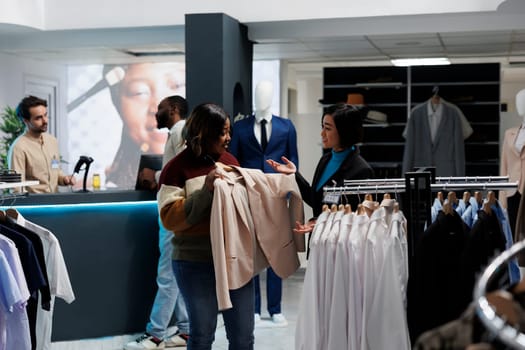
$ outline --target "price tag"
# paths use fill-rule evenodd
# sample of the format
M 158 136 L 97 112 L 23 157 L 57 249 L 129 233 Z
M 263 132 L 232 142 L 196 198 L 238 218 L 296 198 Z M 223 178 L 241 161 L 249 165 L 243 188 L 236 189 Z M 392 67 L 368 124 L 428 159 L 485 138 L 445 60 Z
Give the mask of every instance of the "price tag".
M 340 199 L 340 194 L 334 193 L 326 193 L 323 199 L 323 203 L 334 204 L 338 204 Z

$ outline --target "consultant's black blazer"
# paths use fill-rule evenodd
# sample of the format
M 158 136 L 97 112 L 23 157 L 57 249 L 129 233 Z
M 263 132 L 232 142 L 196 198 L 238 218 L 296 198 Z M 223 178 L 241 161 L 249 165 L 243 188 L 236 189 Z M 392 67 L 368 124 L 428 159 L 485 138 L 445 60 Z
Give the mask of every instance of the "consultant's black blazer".
M 323 155 L 319 161 L 315 171 L 313 180 L 311 186 L 308 182 L 298 171 L 296 174 L 296 180 L 299 186 L 303 199 L 313 210 L 315 218 L 322 212 L 323 196 L 323 186 L 344 186 L 344 180 L 352 180 L 373 178 L 374 174 L 373 170 L 367 162 L 360 156 L 360 152 L 358 147 L 354 145 L 355 149 L 351 151 L 334 175 L 327 180 L 321 187 L 320 190 L 316 190 L 319 181 L 328 163 L 332 157 L 332 152 L 328 152 Z M 359 202 L 358 196 L 354 195 L 340 196 L 340 204 L 351 204 L 355 211 Z

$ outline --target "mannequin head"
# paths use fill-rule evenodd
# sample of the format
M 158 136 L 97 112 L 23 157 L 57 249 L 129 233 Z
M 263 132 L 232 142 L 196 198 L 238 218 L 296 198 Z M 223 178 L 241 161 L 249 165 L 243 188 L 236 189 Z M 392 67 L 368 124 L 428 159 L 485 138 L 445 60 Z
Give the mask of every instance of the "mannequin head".
M 516 96 L 516 107 L 517 113 L 525 119 L 525 89 L 524 89 L 520 91 L 519 91 Z
M 256 113 L 265 113 L 269 112 L 272 104 L 273 92 L 273 84 L 269 81 L 262 81 L 257 84 L 255 91 L 255 107 Z

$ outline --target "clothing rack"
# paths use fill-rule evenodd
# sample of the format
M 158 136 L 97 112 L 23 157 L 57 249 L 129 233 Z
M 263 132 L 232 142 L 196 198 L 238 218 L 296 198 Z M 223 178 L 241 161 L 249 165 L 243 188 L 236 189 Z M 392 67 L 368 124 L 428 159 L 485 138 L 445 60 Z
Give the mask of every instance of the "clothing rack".
M 366 194 L 376 192 L 387 192 L 398 193 L 405 192 L 406 188 L 405 184 L 396 182 L 389 184 L 379 184 L 373 185 L 371 182 L 364 185 L 356 185 L 337 187 L 324 187 L 325 193 L 346 194 Z M 435 183 L 430 185 L 431 190 L 434 192 L 441 190 L 460 190 L 467 189 L 490 190 L 505 190 L 517 188 L 517 182 L 464 182 L 450 183 L 445 182 L 441 183 Z
M 459 177 L 435 177 L 435 168 L 425 168 L 418 171 L 405 173 L 405 178 L 383 179 L 375 179 L 344 181 L 344 186 L 323 187 L 325 195 L 352 195 L 380 193 L 401 193 L 401 208 L 407 221 L 407 239 L 409 276 L 415 268 L 416 247 L 425 230 L 431 223 L 431 210 L 434 196 L 432 192 L 445 191 L 455 191 L 476 190 L 481 191 L 506 190 L 518 188 L 518 182 L 509 182 L 508 176 L 481 176 Z M 413 325 L 415 310 L 411 307 L 409 302 L 407 313 L 409 328 L 418 329 Z M 407 289 L 407 299 L 411 300 L 415 293 L 412 280 Z M 525 344 L 525 337 L 519 339 Z M 520 348 L 525 349 L 524 345 Z
M 486 296 L 486 290 L 488 283 L 492 277 L 505 263 L 516 255 L 525 248 L 525 241 L 521 241 L 516 243 L 509 249 L 505 251 L 495 258 L 484 271 L 479 279 L 474 292 L 474 299 L 476 302 L 477 314 L 485 326 L 503 342 L 507 345 L 515 349 L 525 349 L 525 334 L 508 324 L 505 319 L 497 315 L 494 309 L 490 304 Z
M 464 184 L 478 184 L 474 187 L 484 184 L 501 184 L 508 183 L 508 185 L 503 185 L 513 188 L 514 184 L 509 182 L 509 176 L 472 176 L 470 177 L 436 177 L 433 182 L 432 188 L 437 190 L 442 189 L 450 189 L 448 188 L 441 188 L 441 184 L 461 184 L 461 186 L 472 186 Z M 378 179 L 356 180 L 344 180 L 344 188 L 362 185 L 363 186 L 393 186 L 395 190 L 400 190 L 397 192 L 402 192 L 403 187 L 398 185 L 406 182 L 406 178 L 394 178 L 390 179 Z M 325 187 L 328 189 L 333 189 L 333 187 Z M 493 185 L 488 185 L 487 189 L 492 186 Z
M 406 172 L 405 178 L 383 179 L 349 180 L 344 181 L 344 186 L 323 187 L 324 194 L 343 195 L 380 193 L 405 193 L 402 207 L 409 226 L 408 230 L 409 238 L 408 242 L 410 255 L 413 256 L 416 243 L 425 226 L 429 224 L 431 220 L 432 192 L 466 190 L 506 190 L 518 188 L 518 182 L 508 182 L 509 176 L 481 176 L 459 177 L 435 177 L 435 182 L 431 183 L 432 171 Z

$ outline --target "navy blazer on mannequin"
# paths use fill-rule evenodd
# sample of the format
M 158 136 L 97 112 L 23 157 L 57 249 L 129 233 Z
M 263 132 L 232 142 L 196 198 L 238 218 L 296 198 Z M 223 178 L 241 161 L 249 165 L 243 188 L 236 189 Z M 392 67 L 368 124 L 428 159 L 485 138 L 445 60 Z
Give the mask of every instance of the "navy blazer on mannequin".
M 268 159 L 280 160 L 283 155 L 294 163 L 298 167 L 297 137 L 295 128 L 290 120 L 288 119 L 272 115 L 271 124 L 271 132 L 266 149 L 264 153 L 254 134 L 255 115 L 234 122 L 232 139 L 230 143 L 229 150 L 239 161 L 241 167 L 248 168 L 259 169 L 266 173 L 274 173 L 275 171 L 265 162 Z

